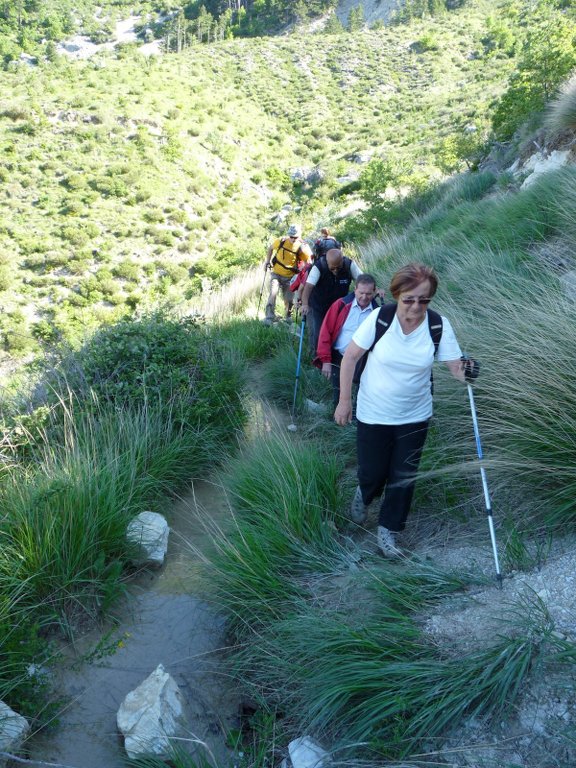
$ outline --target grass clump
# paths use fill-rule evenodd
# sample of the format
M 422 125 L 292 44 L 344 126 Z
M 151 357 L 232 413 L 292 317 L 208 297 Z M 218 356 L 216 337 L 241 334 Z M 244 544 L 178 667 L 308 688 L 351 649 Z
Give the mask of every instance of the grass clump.
M 547 127 L 553 131 L 559 132 L 567 129 L 572 130 L 576 127 L 576 78 L 572 76 L 562 87 L 560 93 L 549 105 L 546 117 L 546 121 Z
M 298 579 L 316 570 L 328 571 L 346 556 L 335 535 L 339 509 L 338 486 L 339 469 L 335 458 L 310 444 L 279 435 L 259 438 L 229 466 L 226 481 L 233 510 L 232 523 L 226 531 L 214 530 L 213 537 L 216 551 L 210 562 L 211 583 L 219 603 L 231 612 L 234 630 L 242 635 L 285 614 L 306 594 L 306 588 Z

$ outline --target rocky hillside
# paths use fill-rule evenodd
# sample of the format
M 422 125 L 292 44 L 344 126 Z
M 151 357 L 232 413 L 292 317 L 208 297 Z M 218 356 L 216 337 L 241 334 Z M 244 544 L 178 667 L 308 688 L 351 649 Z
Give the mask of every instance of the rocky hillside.
M 70 336 L 154 300 L 193 296 L 259 260 L 267 237 L 289 218 L 299 218 L 308 231 L 333 218 L 353 200 L 362 164 L 377 156 L 416 168 L 423 179 L 442 173 L 435 148 L 471 127 L 480 141 L 487 128 L 494 100 L 502 91 L 514 59 L 484 55 L 482 37 L 489 5 L 478 2 L 460 13 L 421 23 L 353 34 L 299 37 L 296 51 L 293 38 L 224 41 L 179 54 L 144 56 L 133 43 L 78 60 L 64 53 L 53 63 L 22 64 L 4 73 L 0 107 L 0 206 L 4 213 L 0 233 L 0 296 L 4 345 L 11 353 L 25 351 L 44 341 Z

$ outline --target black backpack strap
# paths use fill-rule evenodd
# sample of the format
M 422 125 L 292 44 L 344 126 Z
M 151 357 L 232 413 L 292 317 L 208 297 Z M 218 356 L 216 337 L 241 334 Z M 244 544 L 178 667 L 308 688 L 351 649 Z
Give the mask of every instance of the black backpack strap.
M 380 339 L 388 329 L 394 318 L 397 307 L 397 303 L 387 303 L 380 306 L 376 322 L 375 331 L 375 337 L 371 346 L 358 361 L 355 368 L 353 379 L 354 383 L 359 384 L 361 376 L 367 363 L 368 357 Z
M 284 244 L 288 238 L 286 236 L 280 240 L 279 246 L 275 253 L 274 257 L 272 260 L 273 264 L 277 262 L 284 268 L 297 274 L 299 270 L 297 266 L 291 267 L 286 265 L 283 261 L 278 258 L 278 254 L 280 250 L 285 251 Z M 296 252 L 290 251 L 290 253 L 297 257 L 298 257 L 302 249 L 302 242 Z
M 433 310 L 429 309 L 427 311 L 427 315 L 429 330 L 434 346 L 434 355 L 437 356 L 439 345 L 442 337 L 443 327 L 442 319 L 441 315 Z
M 381 306 L 377 317 L 375 331 L 375 338 L 368 352 L 372 351 L 377 343 L 388 329 L 393 320 L 396 313 L 397 305 L 396 303 L 386 303 Z

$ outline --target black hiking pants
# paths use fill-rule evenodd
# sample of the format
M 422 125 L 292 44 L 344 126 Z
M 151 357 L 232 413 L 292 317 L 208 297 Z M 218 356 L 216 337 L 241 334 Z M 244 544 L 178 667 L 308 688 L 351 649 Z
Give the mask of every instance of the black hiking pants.
M 307 323 L 309 338 L 310 350 L 313 357 L 316 356 L 318 340 L 320 331 L 324 317 L 325 312 L 310 305 L 307 317 Z
M 379 517 L 379 525 L 396 532 L 404 530 L 413 497 L 417 472 L 428 429 L 428 420 L 422 422 L 400 425 L 374 425 L 357 422 L 357 433 L 358 480 L 364 504 L 368 505 L 373 499 L 383 494 Z

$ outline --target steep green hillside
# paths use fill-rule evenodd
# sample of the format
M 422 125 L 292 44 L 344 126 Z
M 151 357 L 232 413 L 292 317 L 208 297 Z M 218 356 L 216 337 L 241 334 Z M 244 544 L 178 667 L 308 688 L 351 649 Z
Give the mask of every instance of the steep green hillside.
M 482 132 L 489 120 L 492 100 L 500 93 L 514 59 L 481 54 L 487 4 L 479 3 L 447 17 L 365 33 L 230 41 L 195 48 L 184 54 L 148 59 L 129 49 L 78 62 L 61 59 L 32 68 L 24 64 L 4 74 L 0 105 L 0 204 L 3 214 L 0 229 L 0 300 L 5 347 L 11 351 L 29 348 L 33 337 L 49 340 L 130 311 L 148 297 L 191 295 L 259 258 L 274 214 L 285 204 L 296 205 L 297 215 L 309 229 L 341 186 L 335 179 L 358 170 L 350 155 L 367 150 L 422 166 L 426 174 L 434 173 L 433 145 L 471 122 Z M 299 166 L 319 167 L 322 177 L 311 185 L 291 181 L 290 171 Z

